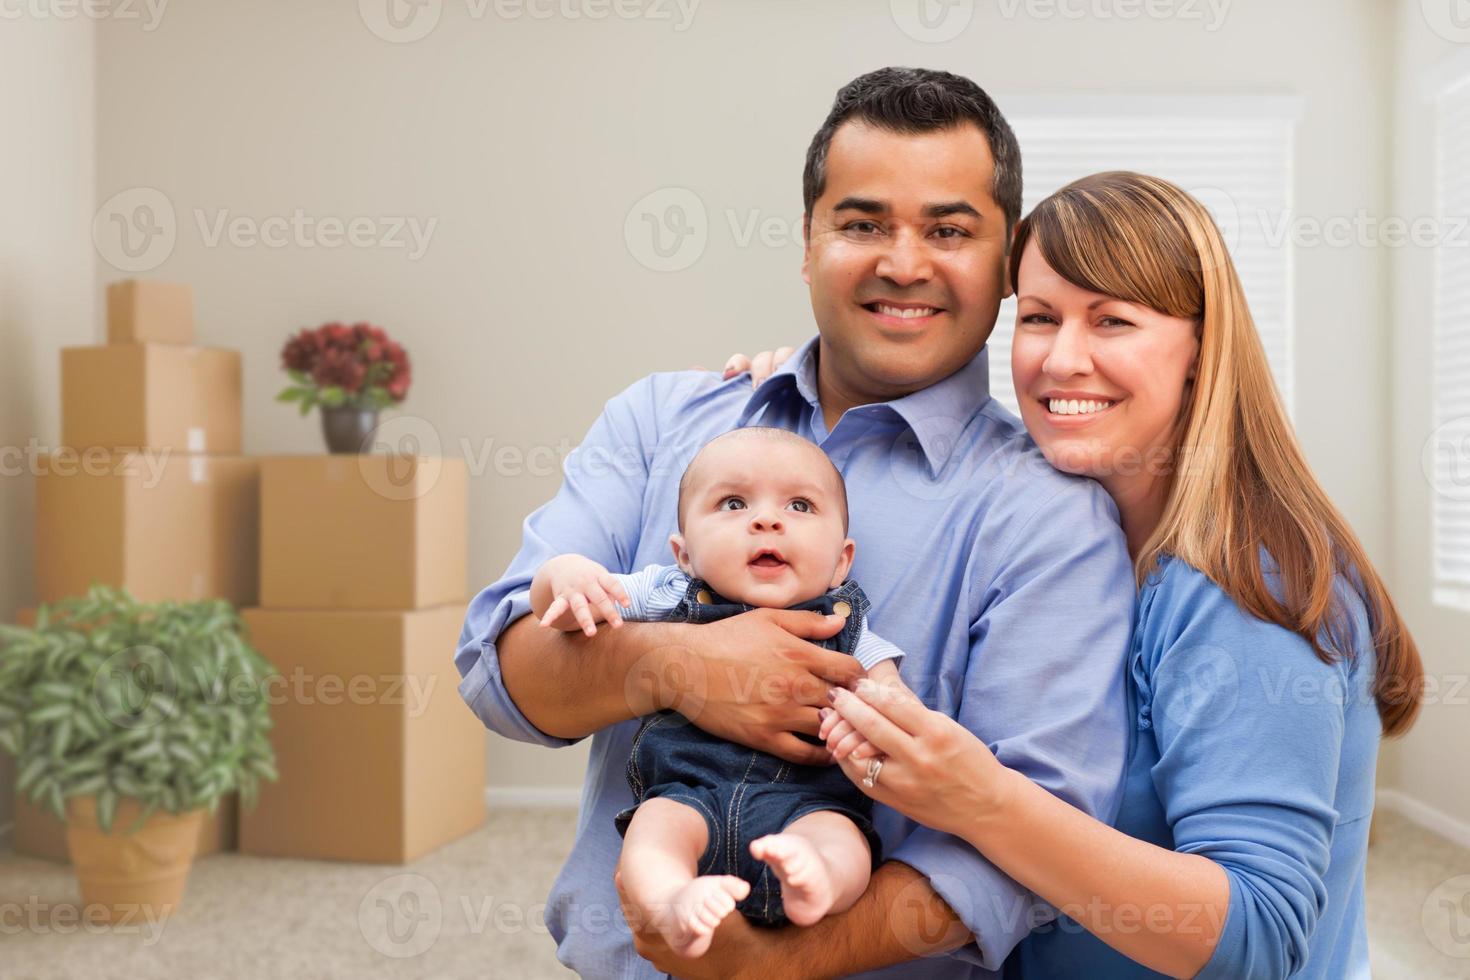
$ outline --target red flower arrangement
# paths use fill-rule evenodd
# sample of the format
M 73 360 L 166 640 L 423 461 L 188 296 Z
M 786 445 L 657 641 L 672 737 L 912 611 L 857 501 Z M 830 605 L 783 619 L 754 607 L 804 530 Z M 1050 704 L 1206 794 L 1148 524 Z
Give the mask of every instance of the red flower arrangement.
M 404 401 L 411 382 L 411 366 L 407 352 L 381 328 L 363 322 L 348 326 L 341 323 L 329 323 L 315 329 L 303 329 L 287 341 L 281 352 L 282 364 L 293 383 L 278 394 L 277 401 L 297 402 L 303 416 L 318 404 L 329 408 L 348 407 L 376 410 Z

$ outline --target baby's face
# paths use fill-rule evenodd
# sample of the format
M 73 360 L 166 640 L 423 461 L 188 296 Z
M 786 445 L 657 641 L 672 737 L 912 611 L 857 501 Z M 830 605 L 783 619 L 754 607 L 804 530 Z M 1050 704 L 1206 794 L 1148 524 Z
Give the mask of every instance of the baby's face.
M 818 447 L 762 438 L 725 440 L 708 447 L 696 464 L 687 488 L 684 532 L 671 538 L 678 564 L 687 573 L 705 581 L 721 596 L 750 605 L 783 608 L 820 596 L 845 581 L 855 547 L 845 534 L 841 495 L 836 476 Z

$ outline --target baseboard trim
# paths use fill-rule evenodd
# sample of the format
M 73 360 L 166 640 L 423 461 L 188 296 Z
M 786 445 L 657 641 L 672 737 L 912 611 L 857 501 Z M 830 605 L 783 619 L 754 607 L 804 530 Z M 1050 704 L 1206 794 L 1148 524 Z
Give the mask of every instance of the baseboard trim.
M 575 787 L 538 787 L 509 786 L 505 787 L 487 787 L 484 795 L 488 807 L 543 807 L 578 808 L 582 789 Z
M 1397 789 L 1379 789 L 1377 793 L 1377 804 L 1399 814 L 1417 825 L 1450 841 L 1460 847 L 1470 850 L 1470 823 L 1465 822 Z

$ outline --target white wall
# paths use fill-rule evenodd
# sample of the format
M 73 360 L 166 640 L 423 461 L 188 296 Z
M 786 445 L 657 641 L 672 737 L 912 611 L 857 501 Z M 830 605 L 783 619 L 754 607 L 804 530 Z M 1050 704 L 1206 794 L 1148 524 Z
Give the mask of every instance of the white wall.
M 0 445 L 4 450 L 0 480 L 0 621 L 11 622 L 17 609 L 34 604 L 33 541 L 34 482 L 28 446 L 53 447 L 59 438 L 59 347 L 93 342 L 96 326 L 95 261 L 91 243 L 94 172 L 94 31 L 89 21 L 7 19 L 0 27 L 0 216 L 0 420 Z M 14 776 L 11 757 L 0 752 L 0 832 L 12 821 Z
M 196 284 L 202 342 L 245 351 L 246 451 L 311 451 L 320 444 L 315 425 L 270 400 L 281 383 L 276 353 L 288 330 L 336 318 L 370 318 L 403 337 L 415 358 L 416 385 L 407 407 L 447 451 L 572 446 L 609 395 L 649 370 L 720 364 L 728 352 L 802 339 L 814 329 L 798 271 L 799 245 L 738 240 L 751 219 L 798 228 L 802 155 L 840 83 L 881 64 L 917 64 L 960 71 L 999 93 L 1282 93 L 1304 100 L 1295 195 L 1301 212 L 1325 216 L 1387 206 L 1389 9 L 1371 0 L 1236 0 L 1216 30 L 1200 20 L 1072 20 L 1027 14 L 1043 5 L 979 3 L 967 28 L 949 43 L 921 43 L 900 31 L 885 0 L 703 0 L 686 30 L 674 20 L 497 17 L 497 6 L 445 0 L 436 28 L 416 43 L 389 43 L 366 28 L 355 3 L 193 1 L 169 6 L 156 31 L 125 23 L 102 24 L 98 58 L 98 200 L 137 186 L 162 191 L 177 214 L 177 243 L 152 274 Z M 1375 555 L 1388 556 L 1388 366 L 1386 260 L 1370 250 L 1298 249 L 1297 407 L 1301 434 L 1314 464 Z M 221 210 L 257 221 L 273 215 L 437 219 L 426 255 L 414 262 L 398 249 L 210 245 L 206 232 Z M 471 575 L 476 588 L 496 578 L 516 548 L 522 516 L 554 492 L 559 479 L 491 466 L 473 481 Z M 687 271 L 658 273 L 641 265 L 624 241 L 624 219 L 643 195 L 668 186 L 694 190 L 711 219 L 707 249 Z M 581 752 L 554 754 L 495 741 L 490 752 L 493 785 L 576 785 Z M 102 263 L 99 280 L 119 275 Z
M 1470 743 L 1470 692 L 1463 683 L 1470 669 L 1465 638 L 1470 631 L 1470 613 L 1432 604 L 1431 516 L 1433 490 L 1423 473 L 1420 456 L 1431 431 L 1432 293 L 1433 249 L 1408 245 L 1391 251 L 1395 287 L 1392 306 L 1394 450 L 1390 460 L 1394 538 L 1393 592 L 1419 643 L 1433 687 L 1430 700 L 1414 730 L 1390 750 L 1390 767 L 1395 784 L 1411 814 L 1470 844 L 1470 781 L 1465 778 L 1464 750 Z M 1455 42 L 1431 29 L 1419 0 L 1399 0 L 1396 13 L 1396 76 L 1390 145 L 1394 147 L 1392 214 L 1411 220 L 1433 214 L 1435 161 L 1431 104 L 1424 96 L 1425 77 L 1452 59 L 1470 74 L 1470 45 Z

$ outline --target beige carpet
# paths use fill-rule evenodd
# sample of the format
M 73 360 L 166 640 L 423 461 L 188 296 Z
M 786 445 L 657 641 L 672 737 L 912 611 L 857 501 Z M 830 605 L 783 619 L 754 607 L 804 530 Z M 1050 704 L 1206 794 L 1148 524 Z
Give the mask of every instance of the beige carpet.
M 568 810 L 521 809 L 496 812 L 483 829 L 406 867 L 266 859 L 231 854 L 210 856 L 196 863 L 183 907 L 164 923 L 102 929 L 78 922 L 76 887 L 69 868 L 0 851 L 0 980 L 255 980 L 259 978 L 509 978 L 531 980 L 572 976 L 556 962 L 553 945 L 540 922 L 541 904 L 569 847 L 576 817 Z M 1384 813 L 1369 860 L 1369 917 L 1375 977 L 1391 980 L 1470 978 L 1470 901 L 1456 906 L 1458 892 L 1441 887 L 1456 876 L 1470 875 L 1470 855 L 1392 814 Z

